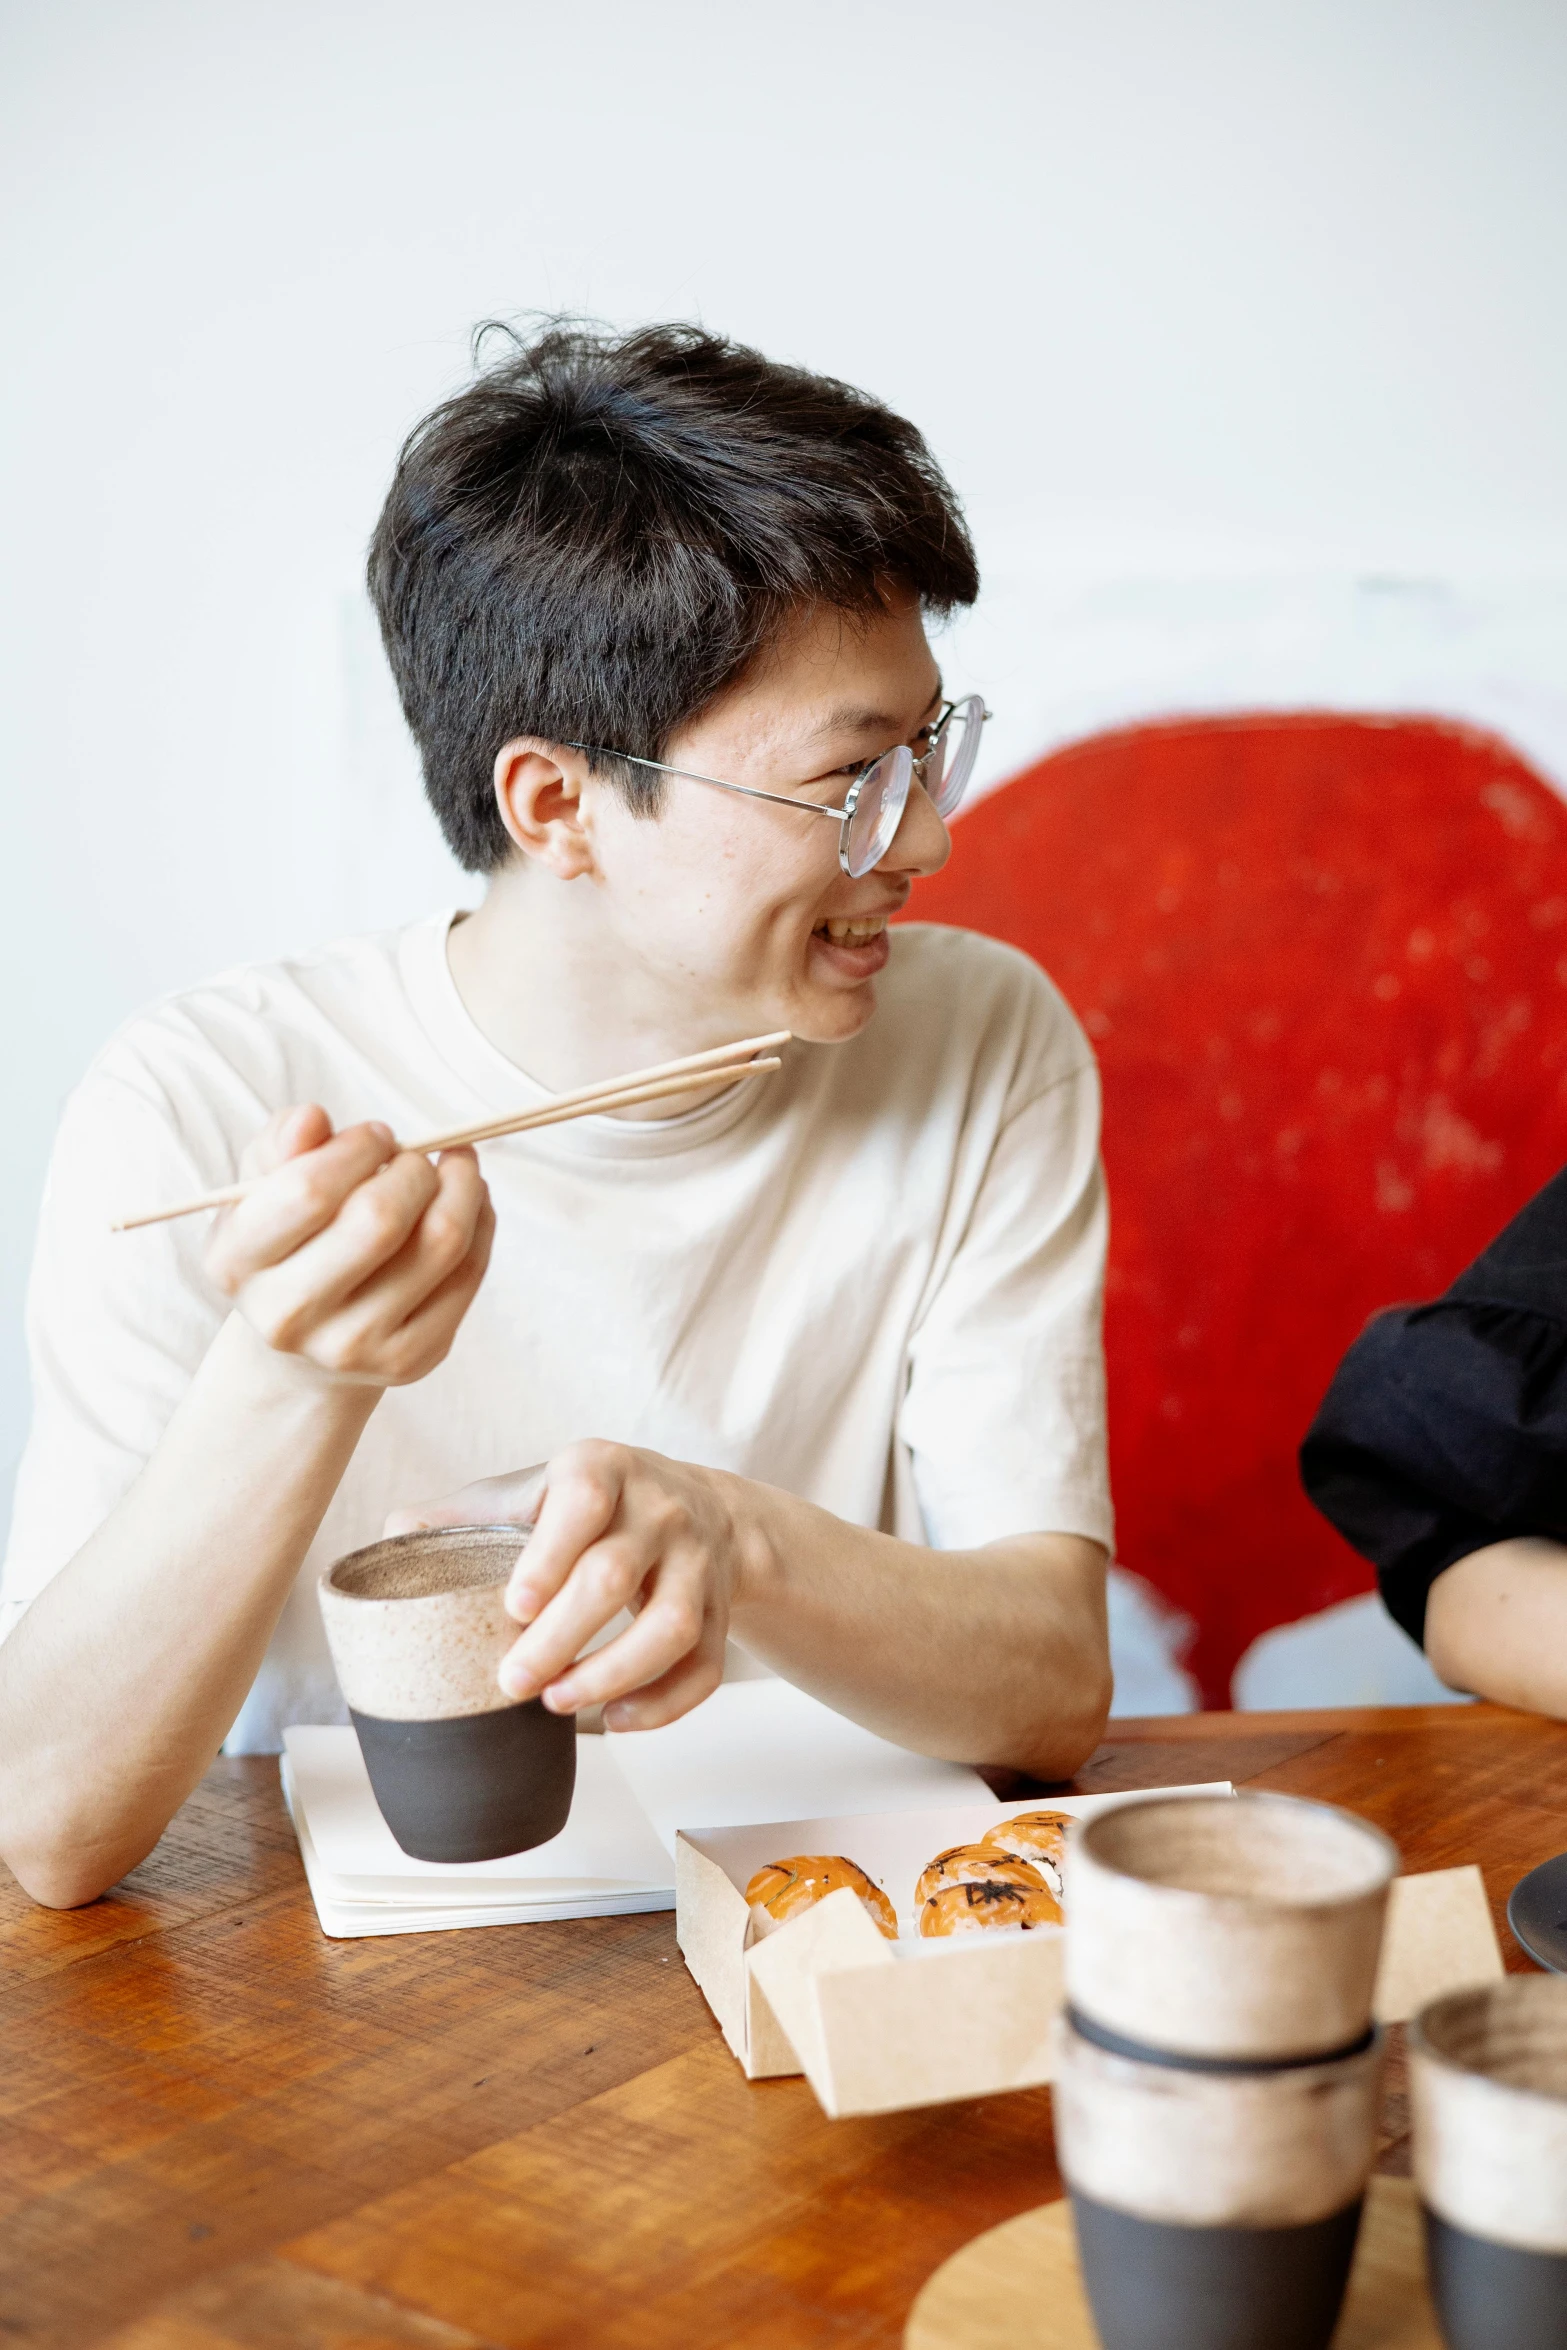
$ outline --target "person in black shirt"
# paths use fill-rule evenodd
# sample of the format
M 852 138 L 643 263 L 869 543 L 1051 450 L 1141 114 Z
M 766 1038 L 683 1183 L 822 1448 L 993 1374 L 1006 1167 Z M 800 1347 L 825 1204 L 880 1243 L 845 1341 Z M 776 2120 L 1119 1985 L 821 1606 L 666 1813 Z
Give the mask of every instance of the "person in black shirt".
M 1567 1719 L 1567 1176 L 1555 1177 L 1438 1300 L 1377 1314 L 1341 1363 L 1300 1453 L 1302 1478 L 1312 1502 L 1376 1568 L 1383 1602 L 1450 1686 L 1515 1706 Z

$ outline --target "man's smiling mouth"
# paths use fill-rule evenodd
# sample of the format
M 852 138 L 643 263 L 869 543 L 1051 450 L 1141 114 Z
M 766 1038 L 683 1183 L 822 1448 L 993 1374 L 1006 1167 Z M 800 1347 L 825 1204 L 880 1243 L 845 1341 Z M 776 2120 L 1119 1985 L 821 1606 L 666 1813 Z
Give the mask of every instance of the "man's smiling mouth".
M 880 936 L 887 928 L 887 918 L 884 914 L 866 918 L 853 919 L 827 918 L 815 926 L 815 933 L 836 945 L 862 946 Z

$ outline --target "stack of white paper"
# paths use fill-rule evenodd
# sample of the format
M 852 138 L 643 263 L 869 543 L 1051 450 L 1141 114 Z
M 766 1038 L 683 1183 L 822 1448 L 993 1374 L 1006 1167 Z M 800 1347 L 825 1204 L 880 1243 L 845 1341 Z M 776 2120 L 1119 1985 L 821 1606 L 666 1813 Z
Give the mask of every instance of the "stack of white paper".
M 654 1732 L 579 1738 L 576 1794 L 567 1827 L 547 1844 L 512 1858 L 456 1866 L 413 1860 L 398 1848 L 374 1801 L 354 1731 L 346 1726 L 286 1729 L 281 1778 L 322 1929 L 335 1938 L 674 1908 L 675 1832 L 837 1815 L 908 1810 L 992 1800 L 977 1773 L 908 1753 L 860 1728 L 782 1680 L 751 1680 L 725 1685 L 685 1719 Z
M 399 1849 L 376 1806 L 355 1733 L 349 1726 L 286 1729 L 283 1786 L 323 1931 L 338 1938 L 673 1907 L 673 1889 L 667 1856 L 617 1768 L 605 1738 L 580 1738 L 576 1797 L 567 1827 L 546 1845 L 512 1858 L 456 1866 L 415 1860 Z

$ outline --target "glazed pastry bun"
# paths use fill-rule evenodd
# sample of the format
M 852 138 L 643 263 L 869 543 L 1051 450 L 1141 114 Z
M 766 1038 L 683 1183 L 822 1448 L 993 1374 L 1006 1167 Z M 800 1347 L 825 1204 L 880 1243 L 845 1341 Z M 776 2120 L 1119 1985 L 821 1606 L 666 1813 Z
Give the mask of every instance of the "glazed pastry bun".
M 750 1880 L 744 1892 L 758 1938 L 766 1935 L 837 1890 L 852 1890 L 885 1938 L 898 1938 L 896 1915 L 887 1896 L 855 1862 L 842 1856 L 794 1856 L 765 1865 Z
M 1062 1923 L 1061 1907 L 1042 1882 L 1036 1890 L 991 1879 L 945 1884 L 924 1902 L 919 1923 L 921 1937 L 944 1937 L 998 1928 L 1020 1927 L 1025 1930 Z
M 955 1846 L 937 1855 L 922 1872 L 915 1887 L 915 1904 L 923 1904 L 943 1888 L 969 1883 L 992 1881 L 1028 1892 L 1047 1890 L 1044 1877 L 1030 1862 L 1008 1856 L 988 1843 Z
M 1043 1876 L 1058 1901 L 1062 1895 L 1062 1870 L 1067 1834 L 1074 1823 L 1071 1815 L 1051 1810 L 1038 1810 L 1017 1814 L 986 1832 L 984 1844 L 1032 1864 Z

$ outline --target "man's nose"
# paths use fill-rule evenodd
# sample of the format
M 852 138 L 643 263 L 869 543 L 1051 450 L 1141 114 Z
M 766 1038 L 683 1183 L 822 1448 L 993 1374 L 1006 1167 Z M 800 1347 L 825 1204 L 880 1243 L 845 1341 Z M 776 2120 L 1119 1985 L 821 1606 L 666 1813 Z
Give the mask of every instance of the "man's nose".
M 951 839 L 946 825 L 937 812 L 932 801 L 916 776 L 911 781 L 909 793 L 896 834 L 876 868 L 877 872 L 925 877 L 942 869 L 951 854 Z

